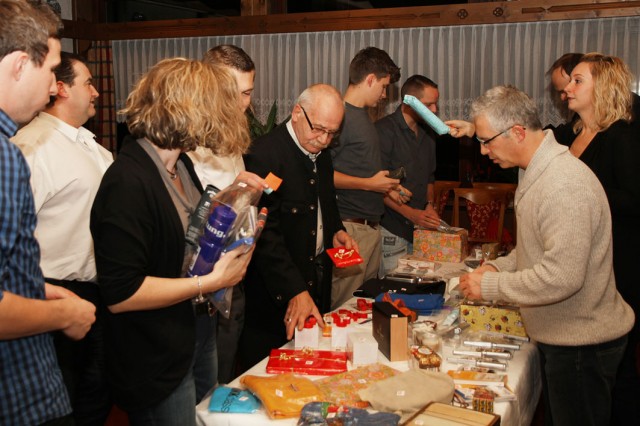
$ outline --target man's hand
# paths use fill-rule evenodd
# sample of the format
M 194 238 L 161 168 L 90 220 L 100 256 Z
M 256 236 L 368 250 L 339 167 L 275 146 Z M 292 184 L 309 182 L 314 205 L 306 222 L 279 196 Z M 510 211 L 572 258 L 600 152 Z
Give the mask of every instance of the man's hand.
M 45 296 L 47 300 L 61 299 L 68 298 L 80 298 L 76 294 L 69 290 L 63 287 L 47 283 L 45 283 Z
M 252 187 L 261 191 L 269 187 L 265 180 L 259 176 L 253 173 L 246 171 L 241 171 L 235 179 L 234 183 L 243 182 L 247 184 Z
M 412 209 L 412 211 L 408 218 L 410 220 L 416 225 L 420 226 L 424 228 L 437 228 L 440 224 L 440 217 L 430 203 L 424 210 Z
M 369 178 L 368 179 L 368 184 L 369 190 L 382 193 L 386 193 L 391 190 L 396 189 L 400 182 L 400 179 L 392 179 L 388 177 L 389 171 L 387 170 L 382 170 L 377 173 Z
M 319 326 L 324 327 L 322 316 L 312 299 L 308 291 L 305 291 L 293 297 L 289 302 L 284 319 L 287 335 L 287 339 L 291 340 L 294 336 L 296 326 L 300 332 L 303 328 L 306 320 L 309 316 L 315 317 Z
M 396 189 L 388 191 L 385 195 L 385 197 L 388 197 L 398 205 L 402 205 L 408 203 L 412 197 L 413 193 L 399 184 Z
M 343 246 L 347 249 L 353 249 L 357 252 L 359 252 L 359 247 L 355 239 L 353 239 L 345 230 L 340 230 L 334 234 L 333 239 L 333 247 Z
M 60 303 L 64 304 L 65 314 L 70 323 L 67 327 L 63 328 L 62 332 L 70 338 L 74 340 L 80 340 L 87 334 L 95 320 L 95 313 L 96 309 L 93 304 L 81 298 L 77 297 L 73 298 L 70 297 L 58 300 Z M 59 303 L 55 302 L 50 303 Z
M 484 265 L 471 272 L 460 277 L 459 290 L 461 294 L 470 299 L 482 299 L 481 288 L 481 284 L 482 278 L 485 272 L 494 272 L 498 271 L 492 266 L 488 265 Z

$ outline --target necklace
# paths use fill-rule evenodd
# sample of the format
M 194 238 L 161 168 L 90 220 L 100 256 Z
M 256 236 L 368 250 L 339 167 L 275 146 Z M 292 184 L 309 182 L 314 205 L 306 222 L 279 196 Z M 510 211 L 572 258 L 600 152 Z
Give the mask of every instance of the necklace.
M 175 180 L 177 177 L 177 168 L 178 167 L 174 166 L 173 172 L 168 169 L 165 170 L 169 173 L 169 175 L 171 180 Z

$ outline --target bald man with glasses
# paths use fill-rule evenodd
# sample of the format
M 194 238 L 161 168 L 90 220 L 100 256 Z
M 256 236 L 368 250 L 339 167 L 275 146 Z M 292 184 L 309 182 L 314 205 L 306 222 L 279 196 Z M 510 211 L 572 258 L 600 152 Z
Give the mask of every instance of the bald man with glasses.
M 358 249 L 356 243 L 345 230 L 340 218 L 336 202 L 331 155 L 325 151 L 339 130 L 344 116 L 344 106 L 339 92 L 330 85 L 318 84 L 306 89 L 299 97 L 293 108 L 290 120 L 254 142 L 245 158 L 246 169 L 262 177 L 271 172 L 284 181 L 278 190 L 262 196 L 260 205 L 268 208 L 269 216 L 245 279 L 246 297 L 246 318 L 239 351 L 242 367 L 249 368 L 268 355 L 271 349 L 280 347 L 293 337 L 295 328 L 301 329 L 309 316 L 313 316 L 322 325 L 322 314 L 330 309 L 332 264 L 324 249 L 339 246 Z

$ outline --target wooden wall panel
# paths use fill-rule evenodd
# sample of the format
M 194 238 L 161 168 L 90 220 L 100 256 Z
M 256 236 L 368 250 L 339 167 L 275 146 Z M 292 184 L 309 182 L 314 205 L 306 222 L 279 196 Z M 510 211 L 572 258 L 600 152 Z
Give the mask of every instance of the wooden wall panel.
M 254 15 L 248 16 L 122 23 L 96 24 L 88 28 L 80 23 L 69 24 L 65 36 L 76 38 L 115 40 L 130 39 L 278 33 L 352 30 L 454 25 L 487 24 L 555 20 L 582 19 L 640 15 L 640 0 L 626 1 L 542 0 L 520 0 L 518 1 L 457 4 L 453 5 L 379 9 L 372 9 L 326 12 L 287 14 Z M 245 0 L 252 7 L 264 0 Z

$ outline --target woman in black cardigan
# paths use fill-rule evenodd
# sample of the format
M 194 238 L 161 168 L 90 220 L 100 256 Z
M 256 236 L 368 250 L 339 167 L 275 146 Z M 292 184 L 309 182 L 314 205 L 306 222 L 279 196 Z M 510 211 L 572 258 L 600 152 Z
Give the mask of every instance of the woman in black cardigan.
M 201 144 L 222 155 L 241 153 L 248 147 L 249 137 L 240 108 L 235 79 L 224 69 L 199 62 L 178 58 L 160 61 L 140 80 L 128 98 L 124 114 L 133 137 L 127 140 L 116 160 L 104 176 L 92 208 L 91 227 L 95 247 L 99 286 L 108 310 L 105 342 L 108 375 L 115 402 L 127 412 L 132 424 L 176 425 L 195 425 L 195 405 L 215 383 L 216 373 L 215 336 L 216 316 L 210 316 L 206 306 L 193 305 L 192 298 L 237 284 L 245 273 L 251 253 L 230 252 L 217 262 L 212 273 L 202 277 L 183 278 L 188 260 L 185 255 L 185 233 L 189 218 L 198 202 L 202 189 L 191 162 L 184 153 Z
M 638 176 L 640 169 L 640 124 L 637 117 L 633 117 L 632 110 L 634 95 L 631 91 L 632 74 L 626 64 L 619 58 L 595 53 L 590 53 L 583 56 L 571 73 L 571 80 L 564 89 L 569 109 L 579 115 L 573 125 L 573 132 L 556 133 L 557 141 L 568 146 L 571 152 L 587 164 L 599 179 L 607 195 L 612 215 L 613 250 L 614 270 L 617 288 L 625 300 L 635 310 L 636 324 L 629 336 L 627 351 L 619 369 L 613 396 L 612 424 L 629 424 L 637 422 L 640 414 L 635 394 L 640 386 L 638 371 L 638 354 L 640 350 L 638 318 L 640 311 L 640 284 L 637 273 L 637 251 L 640 240 L 640 180 Z

